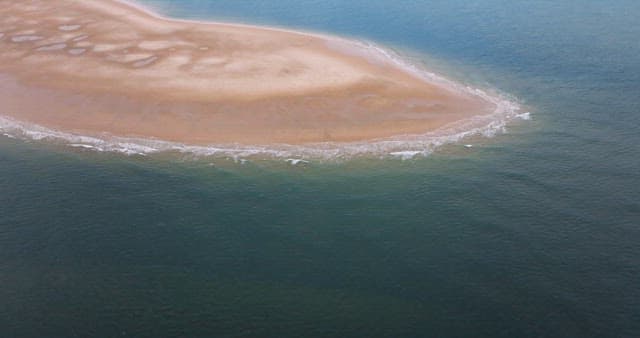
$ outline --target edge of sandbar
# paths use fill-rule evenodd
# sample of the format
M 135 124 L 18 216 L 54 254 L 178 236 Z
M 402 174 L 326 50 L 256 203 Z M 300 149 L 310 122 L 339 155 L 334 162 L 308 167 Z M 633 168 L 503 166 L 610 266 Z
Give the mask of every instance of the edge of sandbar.
M 318 38 L 330 42 L 334 41 L 347 44 L 351 47 L 362 49 L 378 58 L 381 58 L 417 78 L 430 83 L 436 82 L 451 89 L 474 95 L 494 104 L 496 108 L 492 113 L 474 116 L 423 134 L 402 135 L 356 142 L 323 142 L 300 145 L 271 144 L 267 145 L 254 145 L 223 144 L 198 146 L 147 138 L 120 137 L 104 134 L 96 137 L 59 131 L 34 124 L 21 122 L 10 118 L 0 118 L 0 131 L 7 135 L 12 135 L 39 140 L 44 139 L 53 139 L 61 141 L 70 146 L 102 151 L 111 151 L 129 154 L 145 154 L 172 151 L 202 155 L 220 155 L 236 157 L 264 156 L 275 157 L 330 158 L 340 158 L 356 156 L 365 154 L 388 155 L 404 158 L 428 154 L 441 145 L 457 141 L 472 135 L 491 136 L 503 130 L 508 120 L 515 118 L 528 119 L 528 113 L 518 114 L 520 108 L 518 104 L 497 95 L 490 95 L 478 89 L 469 87 L 428 71 L 419 66 L 414 65 L 385 48 L 372 43 L 318 33 L 255 25 L 207 21 L 175 18 L 165 16 L 137 2 L 125 0 L 112 0 L 155 19 L 171 22 L 193 23 L 217 26 L 241 27 L 280 32 Z

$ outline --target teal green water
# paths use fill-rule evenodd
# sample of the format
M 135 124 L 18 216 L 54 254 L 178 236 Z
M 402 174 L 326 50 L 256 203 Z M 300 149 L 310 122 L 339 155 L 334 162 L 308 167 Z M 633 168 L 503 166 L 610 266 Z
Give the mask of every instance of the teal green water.
M 45 141 L 29 141 L 0 136 L 0 336 L 17 337 L 211 336 L 558 337 L 632 337 L 640 335 L 640 133 L 640 43 L 640 5 L 632 1 L 393 1 L 208 1 L 144 0 L 167 15 L 190 18 L 217 19 L 307 29 L 372 40 L 420 55 L 431 68 L 458 80 L 509 94 L 532 110 L 530 121 L 512 121 L 506 132 L 491 138 L 477 137 L 443 147 L 428 157 L 409 160 L 364 158 L 293 166 L 278 160 L 254 160 L 243 165 L 230 160 L 173 154 L 134 156 L 81 150 Z

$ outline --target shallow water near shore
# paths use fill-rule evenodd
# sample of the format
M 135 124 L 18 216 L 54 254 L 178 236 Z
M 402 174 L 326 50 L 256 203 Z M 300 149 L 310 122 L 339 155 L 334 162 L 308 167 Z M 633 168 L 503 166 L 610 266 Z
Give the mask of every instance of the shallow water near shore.
M 531 112 L 529 120 L 518 119 L 491 138 L 475 136 L 443 146 L 425 156 L 372 156 L 333 161 L 275 161 L 263 158 L 204 157 L 178 151 L 146 155 L 103 152 L 58 143 L 0 136 L 0 320 L 0 335 L 16 337 L 77 336 L 436 336 L 448 337 L 638 336 L 640 307 L 640 151 L 640 114 L 640 45 L 639 4 L 629 1 L 504 2 L 434 1 L 427 4 L 414 1 L 242 1 L 150 0 L 139 2 L 173 17 L 259 24 L 329 33 L 387 45 L 453 80 L 511 95 Z

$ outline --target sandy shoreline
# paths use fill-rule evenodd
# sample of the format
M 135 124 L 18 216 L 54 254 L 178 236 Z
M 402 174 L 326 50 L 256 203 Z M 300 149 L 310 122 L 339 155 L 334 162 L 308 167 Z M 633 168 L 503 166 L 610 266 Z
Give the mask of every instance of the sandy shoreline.
M 138 7 L 114 0 L 47 0 L 19 2 L 0 0 L 0 114 L 56 129 L 89 134 L 105 133 L 128 137 L 154 138 L 191 144 L 231 143 L 250 144 L 337 142 L 353 142 L 405 134 L 424 133 L 472 116 L 490 113 L 496 105 L 481 98 L 416 76 L 387 60 L 369 57 L 367 53 L 340 39 L 283 30 L 228 24 L 194 22 L 162 18 Z

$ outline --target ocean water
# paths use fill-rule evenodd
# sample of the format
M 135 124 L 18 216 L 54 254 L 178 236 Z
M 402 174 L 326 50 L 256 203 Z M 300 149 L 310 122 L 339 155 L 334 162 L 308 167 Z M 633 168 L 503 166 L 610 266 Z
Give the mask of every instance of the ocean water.
M 475 135 L 437 148 L 426 156 L 375 156 L 303 162 L 258 158 L 211 157 L 174 151 L 140 155 L 98 151 L 52 141 L 0 135 L 0 337 L 220 336 L 541 337 L 636 337 L 640 335 L 640 44 L 640 2 L 626 0 L 506 1 L 502 0 L 366 1 L 265 1 L 145 0 L 139 2 L 173 17 L 259 24 L 326 33 L 377 43 L 436 73 L 520 104 L 530 114 L 510 121 L 493 136 Z

